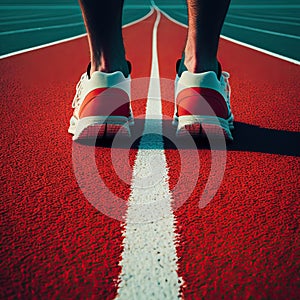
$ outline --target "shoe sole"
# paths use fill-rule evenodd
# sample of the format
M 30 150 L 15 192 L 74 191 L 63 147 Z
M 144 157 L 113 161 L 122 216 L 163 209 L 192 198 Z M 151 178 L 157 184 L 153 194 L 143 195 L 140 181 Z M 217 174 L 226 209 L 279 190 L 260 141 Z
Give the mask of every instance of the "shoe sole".
M 189 134 L 195 137 L 205 137 L 220 138 L 223 136 L 227 140 L 232 141 L 234 139 L 230 131 L 234 129 L 233 122 L 233 117 L 231 116 L 226 120 L 222 118 L 210 116 L 205 116 L 194 115 L 190 116 L 183 116 L 176 118 L 174 118 L 173 125 L 177 125 L 176 135 L 180 137 L 185 136 Z
M 130 128 L 134 123 L 133 120 L 126 117 L 118 116 L 94 116 L 92 117 L 87 117 L 77 120 L 75 124 L 70 125 L 68 132 L 74 135 L 72 139 L 75 141 L 78 140 L 82 140 L 104 138 L 114 138 L 117 134 L 123 137 L 131 137 Z

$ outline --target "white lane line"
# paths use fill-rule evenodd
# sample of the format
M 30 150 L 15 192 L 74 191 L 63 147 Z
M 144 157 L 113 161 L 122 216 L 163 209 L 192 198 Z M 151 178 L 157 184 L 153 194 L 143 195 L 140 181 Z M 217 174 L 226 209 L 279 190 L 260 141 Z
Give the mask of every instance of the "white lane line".
M 123 24 L 123 28 L 127 28 L 128 27 L 136 24 L 143 21 L 144 20 L 151 16 L 154 12 L 154 8 L 152 6 L 150 10 L 147 14 L 140 18 L 136 20 L 131 22 L 124 25 Z M 149 5 L 148 8 L 150 8 Z
M 48 17 L 33 19 L 34 18 L 29 19 L 21 20 L 8 21 L 0 22 L 0 25 L 12 25 L 21 24 L 32 23 L 42 21 L 46 21 L 61 20 L 69 18 L 77 17 L 81 16 L 81 13 L 77 13 L 75 14 L 67 15 L 56 17 Z
M 239 41 L 235 39 L 222 35 L 221 36 L 222 40 L 223 39 L 250 49 L 260 52 L 279 59 L 298 65 L 300 65 L 300 61 L 281 55 L 264 49 L 254 46 L 244 42 Z M 177 20 L 173 18 L 165 12 L 164 11 L 160 11 L 165 17 L 174 23 L 186 28 L 188 27 L 186 24 L 182 23 Z
M 31 5 L 27 4 L 25 5 L 0 5 L 0 11 L 3 10 L 60 10 L 64 9 L 68 10 L 70 9 L 74 9 L 78 10 L 78 5 L 55 5 L 57 4 L 51 5 Z
M 31 23 L 40 21 L 44 21 L 61 20 L 69 18 L 78 17 L 82 15 L 81 13 L 77 13 L 75 14 L 56 17 L 48 17 L 33 19 L 32 18 L 28 20 L 27 19 L 23 20 L 8 21 L 0 22 L 0 25 L 13 25 L 18 24 Z M 28 30 L 32 31 L 36 30 L 43 29 L 43 27 L 38 27 L 40 28 L 29 28 Z M 146 17 L 142 17 L 141 19 L 138 19 L 138 22 L 139 22 Z M 125 7 L 124 10 L 130 9 L 131 8 Z M 129 24 L 133 23 L 136 23 L 137 21 L 134 21 Z M 48 27 L 44 27 L 45 29 L 49 28 L 49 25 Z M 61 26 L 65 26 L 63 23 Z M 25 29 L 25 32 L 27 32 L 27 29 Z M 23 30 L 20 30 L 20 32 L 23 32 Z M 150 8 L 149 6 L 145 8 Z M 81 23 L 83 24 L 83 20 Z M 3 32 L 6 33 L 8 32 Z
M 0 11 L 3 10 L 47 10 L 52 9 L 50 10 L 73 9 L 78 9 L 78 5 L 53 5 L 0 5 Z M 238 9 L 295 9 L 300 8 L 300 5 L 296 4 L 269 4 L 264 5 L 260 4 L 247 5 L 241 4 L 242 5 L 235 4 L 231 4 L 229 8 Z M 159 5 L 159 8 L 164 9 L 186 9 L 186 4 L 165 5 Z M 129 4 L 125 6 L 131 9 L 143 9 L 149 7 L 149 5 L 143 4 Z
M 19 19 L 19 16 L 17 15 L 13 12 L 12 11 L 13 15 L 7 16 L 0 16 L 0 20 L 3 21 L 11 20 L 15 20 Z M 26 14 L 22 16 L 25 18 L 39 17 L 43 15 L 43 13 L 37 13 L 33 14 Z
M 73 23 L 61 25 L 56 25 L 41 27 L 24 29 L 8 31 L 4 32 L 0 32 L 0 36 L 15 34 L 32 32 L 36 31 L 51 30 L 56 29 L 67 28 L 77 26 L 82 26 L 84 25 L 83 21 L 79 22 Z
M 263 33 L 278 36 L 295 39 L 299 40 L 300 38 L 300 36 L 299 36 L 288 34 L 273 31 L 265 30 L 261 29 L 247 26 L 235 24 L 230 22 L 224 22 L 225 27 L 226 26 L 229 26 L 237 28 L 244 29 L 261 33 Z
M 256 17 L 272 19 L 286 20 L 295 21 L 299 21 L 299 16 L 298 18 L 296 17 L 292 17 L 277 15 L 271 14 L 273 15 L 265 15 L 267 14 L 262 15 L 255 13 L 257 14 L 248 13 L 244 13 L 245 16 Z
M 60 5 L 55 4 L 51 5 L 0 5 L 0 11 L 3 10 L 58 10 L 67 9 L 65 10 L 73 9 L 78 10 L 79 6 L 77 5 Z M 149 5 L 145 4 L 140 4 L 142 5 L 136 4 L 125 4 L 125 9 L 142 9 L 149 8 Z
M 37 50 L 52 46 L 67 42 L 81 38 L 85 36 L 86 36 L 86 32 L 85 34 L 81 34 L 76 36 L 60 40 L 37 46 L 24 49 L 6 54 L 0 56 L 0 60 L 21 54 Z
M 300 8 L 300 5 L 295 4 L 268 4 L 264 5 L 260 4 L 254 5 L 256 4 L 250 5 L 246 5 L 242 4 L 240 5 L 236 4 L 232 4 L 231 3 L 230 8 L 237 9 L 295 9 Z M 171 5 L 166 4 L 162 5 L 159 5 L 159 9 L 186 9 L 186 5 L 184 4 L 177 4 Z
M 6 54 L 0 56 L 0 60 L 3 59 L 11 57 L 17 55 L 33 51 L 41 49 L 52 46 L 71 41 L 81 38 L 87 35 L 86 34 L 86 33 L 64 39 L 48 43 L 41 45 L 28 48 Z M 153 14 L 154 10 L 152 7 L 151 10 L 144 16 L 132 22 L 123 25 L 123 28 L 127 28 L 128 27 L 136 24 L 146 19 Z
M 264 4 L 266 5 L 260 4 L 248 4 L 250 5 L 242 4 L 232 4 L 231 3 L 230 8 L 241 9 L 295 9 L 300 8 L 300 5 L 296 4 Z
M 267 50 L 251 45 L 237 40 L 231 38 L 223 35 L 221 35 L 222 40 L 223 39 L 231 42 L 242 46 L 268 55 L 285 61 L 298 65 L 300 65 L 300 61 L 284 56 Z
M 287 38 L 300 39 L 300 36 L 293 35 L 277 32 L 255 28 L 247 26 L 235 24 L 235 23 L 228 22 L 224 22 L 224 25 L 238 28 L 243 29 L 244 29 L 261 33 L 264 33 L 279 36 L 285 37 Z M 176 13 L 176 14 L 182 17 L 188 18 L 187 17 L 187 16 L 188 15 L 177 12 Z
M 157 50 L 157 30 L 160 19 L 161 13 L 157 10 L 157 17 L 153 28 L 152 49 L 152 64 L 146 111 L 146 117 L 144 130 L 139 147 L 133 170 L 132 189 L 129 200 L 123 243 L 124 248 L 120 264 L 122 269 L 119 279 L 119 283 L 117 299 L 179 299 L 180 281 L 177 272 L 177 257 L 175 245 L 176 237 L 174 230 L 174 216 L 171 207 L 172 199 L 168 183 L 169 179 L 166 158 L 163 148 L 162 129 L 162 111 Z M 141 179 L 149 176 L 156 163 L 161 171 L 154 174 L 157 184 L 146 188 L 140 187 Z M 148 222 L 133 223 L 144 214 Z M 149 221 L 149 215 L 161 215 L 163 210 L 163 217 Z M 145 211 L 145 207 L 151 203 L 151 208 Z M 158 213 L 151 210 L 160 208 Z
M 227 14 L 227 17 L 231 18 L 244 20 L 257 21 L 265 23 L 278 24 L 290 25 L 295 26 L 299 26 L 300 24 L 300 23 L 296 22 L 282 21 L 275 19 L 267 19 L 264 17 L 259 17 L 261 18 L 254 17 L 238 16 L 230 14 Z M 299 19 L 298 20 L 299 22 Z

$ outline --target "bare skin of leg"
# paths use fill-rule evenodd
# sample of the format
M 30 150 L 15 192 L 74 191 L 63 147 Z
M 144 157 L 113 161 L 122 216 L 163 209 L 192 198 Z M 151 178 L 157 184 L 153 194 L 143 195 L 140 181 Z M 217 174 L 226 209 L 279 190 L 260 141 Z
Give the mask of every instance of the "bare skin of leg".
M 125 52 L 122 34 L 122 12 L 124 0 L 105 1 L 93 0 L 79 0 L 80 5 L 88 36 L 91 60 L 91 66 L 90 75 L 95 71 L 100 71 L 110 73 L 116 71 L 122 71 L 125 76 L 127 77 L 129 73 L 128 66 L 125 57 Z
M 85 24 L 87 30 L 91 57 L 91 73 L 98 70 L 99 71 L 107 72 L 122 71 L 126 77 L 129 72 L 127 63 L 125 57 L 125 52 L 122 34 L 122 10 L 124 0 L 107 1 L 91 0 L 79 0 Z M 184 51 L 184 58 L 182 61 L 179 72 L 180 73 L 186 69 L 191 72 L 196 73 L 207 71 L 215 71 L 218 75 L 218 68 L 217 53 L 220 33 L 231 0 L 187 0 L 189 26 L 187 39 Z
M 185 46 L 183 59 L 180 68 L 179 73 L 187 69 L 189 71 L 193 73 L 199 73 L 207 71 L 215 71 L 218 75 L 218 67 L 217 54 L 220 34 L 230 2 L 230 0 L 186 0 L 188 8 L 188 32 L 186 44 Z

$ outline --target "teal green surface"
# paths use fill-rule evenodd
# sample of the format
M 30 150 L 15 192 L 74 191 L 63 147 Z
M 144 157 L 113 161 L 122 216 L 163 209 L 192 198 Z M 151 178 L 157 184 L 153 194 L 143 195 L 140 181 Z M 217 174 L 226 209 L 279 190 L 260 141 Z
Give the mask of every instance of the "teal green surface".
M 6 0 L 1 2 L 0 7 L 0 55 L 9 53 L 83 34 L 85 31 L 79 6 L 76 0 L 63 1 L 35 0 L 30 1 Z M 231 4 L 222 32 L 226 36 L 300 61 L 300 1 L 288 0 L 261 1 L 257 0 L 250 1 L 232 0 Z M 144 16 L 150 11 L 150 1 L 125 0 L 123 19 L 123 24 L 127 24 Z M 187 24 L 186 4 L 184 0 L 155 0 L 156 5 L 162 10 L 181 23 Z

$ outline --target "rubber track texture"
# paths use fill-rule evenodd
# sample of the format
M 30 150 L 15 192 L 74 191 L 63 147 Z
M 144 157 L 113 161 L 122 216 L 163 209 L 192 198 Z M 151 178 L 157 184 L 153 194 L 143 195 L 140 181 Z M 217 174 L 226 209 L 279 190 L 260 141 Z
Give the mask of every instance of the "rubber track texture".
M 234 142 L 227 145 L 227 162 L 225 174 L 222 184 L 215 198 L 204 209 L 199 209 L 199 200 L 208 178 L 211 164 L 211 153 L 207 142 L 196 140 L 201 166 L 197 184 L 194 191 L 187 200 L 185 190 L 182 191 L 182 198 L 176 201 L 186 201 L 176 212 L 178 237 L 177 246 L 179 261 L 179 274 L 185 282 L 182 291 L 185 299 L 267 299 L 295 299 L 299 293 L 297 269 L 299 265 L 296 255 L 299 244 L 299 214 L 297 202 L 299 198 L 299 95 L 299 66 L 226 41 L 221 39 L 219 53 L 223 69 L 231 74 L 232 100 L 233 113 L 235 117 Z M 158 50 L 161 78 L 175 79 L 174 63 L 180 56 L 186 36 L 186 29 L 163 18 L 158 35 Z M 168 161 L 171 191 L 176 185 L 180 174 L 179 156 L 173 145 L 166 143 L 166 156 Z M 173 104 L 164 100 L 163 112 L 166 118 L 173 116 Z M 163 88 L 162 99 L 171 99 L 174 92 L 171 85 Z M 191 160 L 190 167 L 195 164 Z M 197 175 L 191 171 L 191 176 Z
M 225 70 L 230 73 L 233 93 L 232 104 L 235 120 L 234 143 L 228 145 L 226 172 L 222 185 L 213 201 L 203 209 L 198 208 L 199 196 L 203 191 L 210 170 L 211 156 L 205 141 L 196 141 L 201 165 L 200 173 L 191 167 L 191 176 L 198 176 L 197 185 L 183 206 L 176 211 L 177 253 L 179 260 L 179 275 L 185 280 L 182 292 L 185 299 L 229 299 L 254 298 L 296 299 L 299 294 L 299 261 L 296 256 L 299 245 L 299 214 L 297 202 L 299 198 L 299 105 L 299 67 L 295 65 L 225 41 L 221 41 L 219 56 Z M 67 132 L 75 86 L 89 60 L 87 39 L 83 38 L 59 45 L 15 56 L 1 61 L 2 112 L 0 161 L 1 165 L 1 263 L 0 298 L 12 299 L 51 298 L 88 298 L 113 299 L 116 295 L 122 248 L 122 223 L 110 218 L 96 210 L 85 198 L 76 181 L 73 170 L 71 137 Z M 155 17 L 151 16 L 143 22 L 123 30 L 128 58 L 133 64 L 132 78 L 149 77 L 151 64 L 151 34 Z M 175 60 L 180 57 L 187 30 L 163 18 L 158 29 L 158 52 L 161 78 L 175 79 Z M 111 161 L 111 143 L 107 142 L 96 146 L 95 155 L 100 177 L 115 194 L 126 200 L 130 193 L 130 186 L 118 178 L 122 176 L 130 182 L 131 174 L 116 174 Z M 165 152 L 168 164 L 171 190 L 177 184 L 180 163 L 178 151 L 166 141 Z M 171 126 L 167 119 L 173 115 L 172 103 L 163 100 L 172 98 L 173 85 L 162 86 L 163 110 L 166 119 L 164 126 Z M 133 103 L 133 112 L 136 117 L 145 114 L 145 92 L 140 90 L 133 97 L 142 99 Z M 77 143 L 74 147 L 81 151 L 83 163 L 87 159 L 91 149 L 84 144 Z M 126 158 L 133 166 L 136 152 L 134 146 Z M 125 149 L 118 149 L 120 165 L 125 158 Z M 110 193 L 101 192 L 98 199 L 110 199 Z M 143 47 L 136 47 L 137 37 Z M 142 129 L 143 119 L 137 121 Z
M 122 250 L 122 223 L 103 214 L 94 208 L 85 198 L 75 178 L 72 162 L 72 146 L 82 153 L 82 162 L 88 161 L 92 146 L 81 143 L 72 144 L 71 135 L 66 132 L 72 112 L 71 104 L 77 81 L 89 62 L 87 38 L 81 38 L 76 40 L 15 56 L 1 61 L 1 99 L 3 120 L 1 134 L 1 212 L 1 276 L 0 299 L 69 298 L 87 298 L 112 299 L 116 297 L 118 276 L 121 270 L 119 263 Z M 135 63 L 132 78 L 149 76 L 151 63 L 151 35 L 155 17 L 151 16 L 142 22 L 124 29 L 123 33 L 127 47 L 128 58 Z M 123 172 L 116 174 L 111 161 L 111 140 L 96 147 L 94 153 L 100 177 L 114 194 L 123 199 L 125 208 L 130 192 L 130 186 L 124 181 L 131 182 L 131 173 Z M 128 158 L 126 149 L 118 149 L 117 164 L 123 164 L 125 157 L 133 165 L 137 149 L 130 150 Z M 133 102 L 135 115 L 145 114 L 145 99 L 141 99 L 140 103 Z M 99 190 L 99 199 L 109 200 L 112 196 L 107 192 Z M 137 40 L 146 47 L 144 52 L 138 51 L 134 46 Z M 87 164 L 85 172 L 89 171 Z M 140 93 L 147 95 L 146 91 Z

